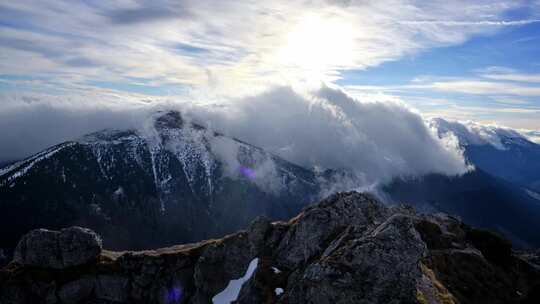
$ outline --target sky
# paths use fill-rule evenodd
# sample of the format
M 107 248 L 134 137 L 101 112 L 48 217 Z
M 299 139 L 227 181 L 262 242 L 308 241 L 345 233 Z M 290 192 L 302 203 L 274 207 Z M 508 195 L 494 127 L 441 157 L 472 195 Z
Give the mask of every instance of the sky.
M 4 1 L 0 6 L 0 105 L 1 143 L 20 144 L 18 138 L 29 136 L 37 148 L 50 143 L 39 132 L 32 137 L 28 128 L 38 128 L 46 134 L 66 134 L 53 139 L 57 140 L 100 127 L 118 126 L 116 117 L 124 111 L 178 100 L 207 104 L 265 95 L 270 90 L 287 86 L 298 92 L 308 92 L 327 87 L 338 89 L 362 102 L 397 102 L 425 117 L 441 117 L 501 125 L 533 132 L 540 130 L 540 0 L 506 0 L 444 1 L 382 0 L 238 1 L 197 0 L 173 1 L 34 1 Z M 73 130 L 65 130 L 67 122 L 73 125 Z M 64 116 L 54 114 L 61 110 Z

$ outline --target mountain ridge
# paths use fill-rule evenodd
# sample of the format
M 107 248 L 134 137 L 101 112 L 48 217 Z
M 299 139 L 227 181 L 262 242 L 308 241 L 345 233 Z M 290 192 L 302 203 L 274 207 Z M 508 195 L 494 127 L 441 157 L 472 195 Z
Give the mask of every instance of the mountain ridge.
M 540 145 L 531 141 L 517 131 L 512 129 L 493 126 L 488 126 L 471 123 L 463 123 L 455 121 L 448 121 L 440 118 L 431 120 L 430 123 L 437 131 L 440 137 L 442 137 L 452 134 L 457 138 L 460 146 L 464 152 L 465 158 L 475 166 L 493 175 L 534 190 L 540 191 Z
M 0 208 L 4 220 L 0 225 L 3 231 L 1 248 L 11 249 L 19 235 L 35 228 L 45 227 L 56 229 L 75 224 L 91 227 L 110 239 L 108 248 L 148 248 L 185 241 L 194 241 L 231 232 L 246 226 L 255 216 L 265 214 L 273 218 L 285 218 L 297 212 L 319 192 L 317 177 L 310 171 L 272 155 L 262 149 L 184 121 L 178 112 L 164 112 L 158 116 L 147 135 L 131 130 L 111 130 L 92 133 L 77 140 L 54 146 L 0 171 Z M 132 237 L 131 231 L 139 231 L 138 235 Z
M 307 204 L 333 192 L 358 188 L 358 182 L 353 174 L 345 170 L 330 169 L 323 171 L 306 169 L 241 140 L 225 135 L 183 118 L 179 112 L 166 111 L 154 114 L 150 123 L 139 129 L 121 130 L 107 130 L 91 133 L 76 140 L 51 147 L 35 155 L 0 170 L 0 229 L 5 232 L 0 236 L 0 248 L 9 258 L 19 237 L 30 230 L 38 228 L 59 229 L 74 225 L 90 227 L 103 235 L 108 249 L 147 249 L 217 237 L 245 227 L 257 216 L 265 215 L 273 219 L 284 219 L 292 216 Z M 539 224 L 535 221 L 518 222 L 504 214 L 525 214 L 525 220 L 538 213 L 536 193 L 507 182 L 501 183 L 494 177 L 479 169 L 460 177 L 450 178 L 437 175 L 427 175 L 418 182 L 414 179 L 396 180 L 382 187 L 382 194 L 395 202 L 408 202 L 420 210 L 429 205 L 433 211 L 442 211 L 462 217 L 466 222 L 485 228 L 497 230 L 522 248 L 540 247 L 540 236 L 531 233 Z M 486 216 L 474 206 L 491 207 L 488 200 L 501 212 L 499 217 Z M 523 230 L 524 222 L 531 224 Z M 413 193 L 402 189 L 415 189 Z

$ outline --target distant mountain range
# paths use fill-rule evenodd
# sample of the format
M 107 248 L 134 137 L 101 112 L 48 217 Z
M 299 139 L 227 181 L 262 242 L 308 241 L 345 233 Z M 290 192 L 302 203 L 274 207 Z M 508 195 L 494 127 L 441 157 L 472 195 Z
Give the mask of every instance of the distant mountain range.
M 415 205 L 418 209 L 431 212 L 443 212 L 460 216 L 466 223 L 495 230 L 509 238 L 519 247 L 540 247 L 540 232 L 538 223 L 540 218 L 540 145 L 530 141 L 518 132 L 510 129 L 450 121 L 438 118 L 431 121 L 431 125 L 436 129 L 441 137 L 451 134 L 457 138 L 466 158 L 476 169 L 462 176 L 452 177 L 436 174 L 410 179 L 404 178 L 395 180 L 384 187 L 384 191 L 395 201 L 405 202 Z
M 407 203 L 415 206 L 418 210 L 431 213 L 436 212 L 442 212 L 458 216 L 466 223 L 496 231 L 512 240 L 513 244 L 519 248 L 540 248 L 540 196 L 536 196 L 535 192 L 523 188 L 505 180 L 493 176 L 480 169 L 476 169 L 459 177 L 451 177 L 438 174 L 434 174 L 412 179 L 397 179 L 382 188 L 395 201 Z
M 316 171 L 299 166 L 248 143 L 213 131 L 185 119 L 177 112 L 157 112 L 148 127 L 138 130 L 105 130 L 54 146 L 26 159 L 0 168 L 0 248 L 10 255 L 18 239 L 29 230 L 42 227 L 57 229 L 73 225 L 87 226 L 104 236 L 106 248 L 119 250 L 152 248 L 216 237 L 244 228 L 258 215 L 265 215 L 272 219 L 284 219 L 295 215 L 306 205 L 331 192 L 344 189 L 332 187 L 348 173 L 336 170 Z M 382 188 L 393 201 L 410 203 L 422 211 L 441 211 L 460 216 L 465 222 L 498 231 L 510 238 L 520 247 L 540 247 L 540 195 L 537 191 L 538 171 L 530 169 L 538 165 L 539 146 L 520 137 L 501 137 L 500 146 L 459 133 L 460 129 L 444 121 L 435 121 L 441 135 L 451 131 L 457 136 L 468 160 L 476 166 L 477 170 L 459 177 L 449 177 L 435 174 L 413 179 L 397 179 Z
M 515 130 L 498 127 L 493 127 L 471 123 L 463 123 L 452 121 L 448 121 L 440 118 L 432 120 L 432 124 L 438 131 L 440 136 L 450 133 L 456 136 L 461 147 L 463 148 L 465 157 L 473 164 L 486 172 L 509 181 L 529 188 L 533 190 L 540 191 L 540 145 L 529 140 L 524 136 Z

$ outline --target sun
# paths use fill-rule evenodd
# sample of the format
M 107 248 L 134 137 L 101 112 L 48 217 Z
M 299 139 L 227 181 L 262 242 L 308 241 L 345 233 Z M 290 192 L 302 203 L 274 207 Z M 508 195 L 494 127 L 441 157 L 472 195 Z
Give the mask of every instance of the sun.
M 296 70 L 310 78 L 320 77 L 329 72 L 343 67 L 349 66 L 353 60 L 354 32 L 352 24 L 346 22 L 339 18 L 326 17 L 315 15 L 309 15 L 299 20 L 299 21 L 286 36 L 284 45 L 279 49 L 278 58 L 279 62 L 288 69 Z

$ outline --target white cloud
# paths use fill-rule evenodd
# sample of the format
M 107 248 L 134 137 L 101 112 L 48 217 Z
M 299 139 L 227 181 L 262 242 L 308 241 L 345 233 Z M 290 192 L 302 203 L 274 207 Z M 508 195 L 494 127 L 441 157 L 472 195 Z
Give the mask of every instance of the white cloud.
M 493 146 L 498 149 L 503 150 L 507 149 L 504 143 L 505 140 L 511 140 L 517 138 L 527 138 L 518 130 L 493 124 L 482 124 L 471 121 L 457 121 L 447 120 L 439 118 L 436 118 L 429 121 L 430 125 L 438 131 L 441 136 L 449 132 L 453 133 L 459 140 L 462 145 L 483 145 L 488 144 Z
M 521 20 L 507 21 L 503 20 L 497 21 L 484 20 L 478 21 L 471 21 L 449 20 L 430 20 L 408 21 L 403 21 L 400 23 L 408 25 L 410 24 L 419 25 L 433 25 L 456 26 L 513 26 L 526 25 L 540 22 L 540 20 L 532 19 L 534 20 Z
M 514 81 L 519 82 L 527 82 L 540 83 L 540 74 L 516 74 L 512 73 L 514 74 L 487 74 L 481 75 L 485 78 L 487 78 L 495 80 Z
M 69 95 L 62 96 L 26 93 L 10 94 L 0 94 L 0 147 L 0 161 L 19 159 L 30 155 L 55 144 L 76 138 L 85 134 L 105 128 L 131 128 L 145 120 L 146 115 L 152 111 L 154 107 L 150 101 L 145 101 L 141 96 L 119 95 L 113 92 L 104 92 L 94 93 L 90 91 L 85 94 Z
M 345 88 L 353 97 L 365 100 L 398 101 L 405 103 L 419 110 L 423 116 L 428 118 L 443 117 L 455 120 L 471 120 L 485 124 L 491 124 L 495 123 L 519 129 L 523 128 L 530 129 L 540 129 L 540 108 L 535 102 L 534 97 L 524 96 L 516 96 L 505 94 L 494 93 L 476 94 L 469 93 L 463 96 L 441 96 L 439 91 L 434 90 L 431 85 L 435 79 L 441 81 L 434 77 L 425 77 L 421 80 L 411 85 L 377 86 L 346 86 Z M 452 81 L 457 81 L 455 77 Z
M 361 102 L 336 89 L 324 87 L 309 94 L 298 93 L 287 87 L 279 87 L 258 95 L 242 98 L 233 98 L 212 104 L 192 102 L 174 102 L 162 100 L 136 104 L 130 107 L 118 106 L 115 97 L 90 99 L 85 102 L 78 99 L 51 102 L 36 95 L 32 98 L 24 97 L 12 106 L 0 108 L 0 129 L 8 131 L 0 133 L 0 145 L 7 148 L 0 150 L 0 160 L 37 151 L 47 146 L 103 128 L 123 128 L 136 127 L 148 115 L 157 109 L 180 109 L 187 117 L 214 129 L 263 148 L 290 161 L 308 167 L 351 169 L 363 184 L 355 186 L 368 186 L 400 175 L 420 175 L 431 172 L 436 172 L 454 175 L 467 171 L 460 149 L 447 138 L 441 140 L 427 126 L 421 116 L 397 101 L 378 102 L 375 98 L 368 102 Z M 221 156 L 234 152 L 226 146 L 218 143 L 213 145 Z M 261 176 L 272 175 L 273 166 L 262 166 Z M 97 104 L 91 101 L 102 100 Z
M 540 144 L 540 130 L 533 130 L 523 129 L 519 129 L 518 131 L 530 140 L 539 144 Z
M 135 78 L 154 83 L 186 86 L 203 90 L 213 90 L 225 94 L 249 94 L 275 84 L 318 83 L 322 81 L 333 81 L 340 77 L 339 70 L 366 68 L 432 47 L 459 44 L 475 34 L 490 33 L 504 26 L 529 23 L 537 20 L 505 20 L 502 16 L 509 10 L 528 5 L 521 1 L 498 0 L 413 2 L 405 0 L 375 1 L 235 1 L 187 0 L 183 1 L 126 1 L 110 3 L 19 1 L 2 3 L 0 17 L 13 26 L 0 28 L 0 73 L 5 74 L 44 76 L 80 85 L 90 80 L 117 82 L 136 82 Z
M 442 81 L 424 85 L 414 85 L 410 88 L 431 89 L 441 91 L 483 95 L 505 95 L 528 96 L 540 96 L 540 87 L 532 86 L 527 86 L 505 82 L 497 82 L 474 80 L 457 80 L 455 81 Z
M 492 98 L 497 102 L 502 104 L 515 105 L 530 105 L 531 103 L 531 102 L 526 100 L 510 97 L 502 97 L 496 96 Z
M 193 108 L 189 111 L 197 120 L 211 122 L 212 127 L 256 145 L 260 146 L 286 159 L 307 167 L 342 168 L 354 171 L 357 176 L 363 177 L 363 183 L 367 185 L 401 175 L 420 175 L 430 172 L 453 174 L 464 173 L 467 169 L 460 150 L 447 139 L 441 140 L 425 125 L 423 118 L 399 102 L 360 102 L 335 89 L 324 88 L 307 95 L 297 93 L 288 88 L 279 88 L 258 96 L 233 100 L 228 104 L 211 108 Z

